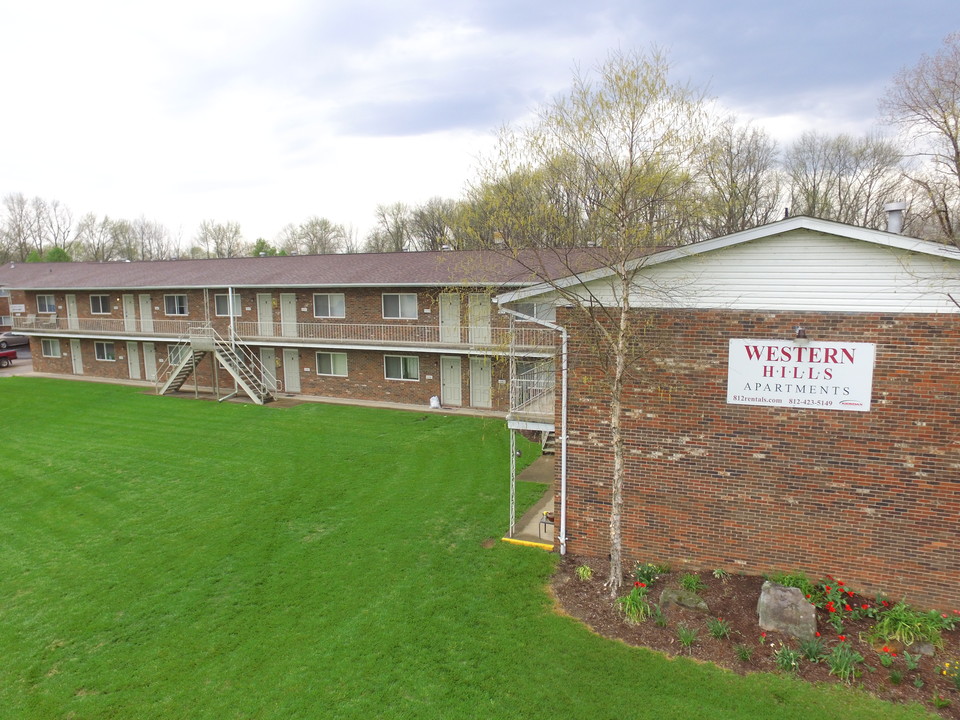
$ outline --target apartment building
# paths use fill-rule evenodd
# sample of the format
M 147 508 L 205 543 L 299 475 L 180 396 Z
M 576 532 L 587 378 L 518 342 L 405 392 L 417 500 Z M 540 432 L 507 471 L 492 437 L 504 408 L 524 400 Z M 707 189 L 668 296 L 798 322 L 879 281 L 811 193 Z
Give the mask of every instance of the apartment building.
M 429 405 L 434 397 L 444 406 L 506 411 L 509 407 L 510 366 L 552 362 L 556 344 L 549 329 L 498 313 L 490 298 L 497 293 L 535 283 L 523 259 L 492 251 L 432 252 L 93 263 L 8 264 L 0 268 L 0 288 L 10 294 L 12 329 L 30 335 L 36 372 L 144 382 L 162 393 L 185 392 L 246 395 L 261 404 L 284 394 Z

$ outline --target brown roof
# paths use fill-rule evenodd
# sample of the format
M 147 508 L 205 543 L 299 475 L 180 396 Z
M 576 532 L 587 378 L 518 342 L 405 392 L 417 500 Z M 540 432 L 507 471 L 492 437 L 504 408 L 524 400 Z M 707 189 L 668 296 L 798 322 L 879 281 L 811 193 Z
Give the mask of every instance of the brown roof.
M 545 276 L 560 277 L 601 264 L 581 250 L 562 256 L 553 253 L 537 256 L 527 253 L 515 258 L 504 252 L 483 250 L 263 257 L 135 262 L 9 263 L 0 266 L 0 287 L 25 290 L 164 288 L 406 286 L 523 286 L 542 281 Z

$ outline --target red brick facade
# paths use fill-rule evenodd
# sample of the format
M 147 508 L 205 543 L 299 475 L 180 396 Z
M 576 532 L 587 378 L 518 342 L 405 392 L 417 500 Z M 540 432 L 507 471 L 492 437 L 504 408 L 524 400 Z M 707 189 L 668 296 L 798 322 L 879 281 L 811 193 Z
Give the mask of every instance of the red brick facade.
M 948 315 L 663 311 L 636 313 L 648 352 L 635 362 L 625 396 L 626 475 L 623 531 L 625 560 L 667 562 L 677 567 L 759 573 L 800 570 L 815 578 L 829 573 L 864 592 L 881 592 L 942 608 L 960 606 L 960 379 L 960 321 Z M 871 411 L 853 412 L 726 404 L 728 339 L 733 338 L 792 338 L 795 326 L 803 326 L 813 340 L 876 343 Z M 611 466 L 607 393 L 585 330 L 572 312 L 561 312 L 557 320 L 571 331 L 570 416 L 568 495 L 568 552 L 604 556 L 609 548 L 609 478 Z
M 260 317 L 258 295 L 271 295 L 272 323 L 281 323 L 283 296 L 295 295 L 295 319 L 307 339 L 312 325 L 345 325 L 340 343 L 283 338 L 278 325 L 273 329 L 275 344 L 261 338 L 247 344 L 254 353 L 273 349 L 277 376 L 282 385 L 286 371 L 282 360 L 284 350 L 297 350 L 299 393 L 326 397 L 428 405 L 432 396 L 441 397 L 441 357 L 459 358 L 462 405 L 507 411 L 509 370 L 504 347 L 485 358 L 490 367 L 490 387 L 486 398 L 472 395 L 471 365 L 481 357 L 467 352 L 467 344 L 428 350 L 414 341 L 419 335 L 403 336 L 400 342 L 390 342 L 391 328 L 425 328 L 425 336 L 436 344 L 440 315 L 439 288 L 379 287 L 373 288 L 238 289 L 241 313 L 235 320 L 245 335 L 257 335 Z M 155 336 L 150 342 L 159 368 L 169 355 L 168 346 L 175 326 L 210 322 L 221 337 L 229 336 L 230 317 L 216 315 L 216 296 L 225 294 L 226 290 L 130 290 L 15 292 L 16 302 L 26 305 L 27 314 L 41 319 L 55 317 L 64 328 L 68 294 L 74 295 L 78 328 L 76 334 L 44 332 L 59 343 L 59 354 L 43 355 L 40 337 L 31 338 L 35 371 L 75 375 L 70 340 L 79 344 L 83 375 L 120 380 L 148 378 L 146 332 L 139 324 L 134 332 L 116 332 L 123 328 L 125 295 L 132 299 L 133 319 L 141 324 L 143 301 L 148 296 Z M 183 388 L 193 390 L 195 382 L 202 389 L 233 387 L 233 379 L 221 367 L 215 378 L 212 360 L 208 356 Z M 383 299 L 384 294 L 416 294 L 416 318 L 384 318 Z M 387 379 L 384 359 L 386 355 L 415 356 L 420 361 L 417 379 Z M 314 294 L 344 294 L 344 317 L 314 317 Z M 317 352 L 347 354 L 347 376 L 321 375 L 318 371 Z M 468 296 L 479 291 L 460 291 L 461 340 L 469 340 L 470 314 Z M 186 315 L 167 315 L 165 297 L 169 295 L 186 296 Z M 52 296 L 56 313 L 39 314 L 37 295 Z M 96 344 L 112 343 L 114 360 L 98 359 Z M 488 323 L 493 329 L 507 327 L 509 320 L 491 310 Z M 370 327 L 385 327 L 383 342 L 373 342 L 367 334 Z M 103 322 L 103 337 L 91 338 L 88 323 Z M 357 340 L 377 345 L 376 349 L 357 348 Z M 138 344 L 131 364 L 128 341 Z M 485 302 L 489 304 L 489 293 L 482 293 Z

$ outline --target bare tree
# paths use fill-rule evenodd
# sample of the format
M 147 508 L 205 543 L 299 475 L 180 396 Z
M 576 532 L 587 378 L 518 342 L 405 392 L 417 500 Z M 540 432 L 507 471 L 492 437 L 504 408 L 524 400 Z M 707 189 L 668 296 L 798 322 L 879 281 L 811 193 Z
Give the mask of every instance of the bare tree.
M 25 261 L 31 250 L 35 249 L 35 244 L 33 240 L 33 228 L 29 200 L 21 193 L 12 193 L 5 196 L 3 202 L 5 212 L 0 237 L 3 241 L 4 252 L 8 259 L 14 259 L 21 262 Z
M 366 252 L 401 252 L 409 249 L 412 242 L 410 216 L 409 210 L 405 204 L 397 202 L 390 205 L 378 205 L 376 212 L 376 226 L 368 235 L 365 245 Z
M 410 218 L 410 234 L 417 248 L 421 250 L 439 250 L 448 245 L 452 245 L 453 238 L 451 228 L 456 208 L 456 201 L 435 197 L 413 209 Z
M 869 135 L 858 138 L 843 134 L 832 137 L 808 131 L 789 149 L 785 159 L 785 168 L 791 183 L 791 212 L 867 227 L 884 228 L 883 204 L 900 199 L 904 192 L 900 163 L 902 155 L 898 147 L 892 142 L 877 135 Z
M 79 220 L 76 230 L 77 259 L 92 261 L 106 261 L 112 259 L 115 249 L 115 238 L 113 230 L 114 223 L 106 216 L 99 220 L 94 213 L 88 213 Z
M 290 254 L 330 254 L 343 252 L 346 244 L 346 232 L 343 226 L 332 222 L 328 219 L 317 216 L 311 216 L 299 225 L 289 224 L 282 229 L 278 237 L 278 245 L 284 251 Z
M 777 144 L 765 131 L 754 127 L 740 127 L 730 118 L 721 122 L 708 141 L 701 148 L 698 159 L 701 176 L 705 189 L 703 221 L 703 234 L 707 237 L 721 236 L 765 224 L 777 218 L 782 208 L 782 184 L 779 167 Z
M 915 66 L 901 70 L 879 105 L 887 121 L 900 129 L 922 163 L 919 169 L 908 172 L 908 176 L 921 190 L 927 202 L 939 236 L 954 243 L 960 243 L 960 32 L 953 32 L 946 37 L 940 50 L 933 56 L 924 55 Z
M 591 336 L 592 348 L 580 348 L 602 372 L 609 411 L 606 415 L 612 456 L 610 479 L 610 594 L 617 595 L 623 581 L 622 524 L 625 451 L 623 400 L 630 367 L 647 350 L 652 339 L 639 329 L 633 308 L 637 297 L 653 291 L 636 283 L 644 255 L 656 247 L 682 242 L 687 227 L 676 220 L 683 212 L 698 213 L 694 153 L 704 140 L 703 96 L 690 88 L 670 82 L 668 62 L 659 51 L 646 54 L 618 52 L 611 55 L 592 77 L 577 72 L 570 93 L 540 108 L 536 122 L 518 130 L 506 130 L 480 190 L 497 189 L 497 200 L 488 204 L 490 214 L 502 229 L 496 240 L 551 288 Z M 604 281 L 572 287 L 555 280 L 558 265 L 571 274 L 581 270 L 585 255 L 608 269 Z M 542 173 L 543 182 L 530 182 Z
M 230 222 L 223 224 L 210 220 L 202 221 L 196 237 L 196 244 L 202 248 L 207 257 L 227 258 L 240 256 L 244 254 L 244 243 L 239 223 L 235 222 Z

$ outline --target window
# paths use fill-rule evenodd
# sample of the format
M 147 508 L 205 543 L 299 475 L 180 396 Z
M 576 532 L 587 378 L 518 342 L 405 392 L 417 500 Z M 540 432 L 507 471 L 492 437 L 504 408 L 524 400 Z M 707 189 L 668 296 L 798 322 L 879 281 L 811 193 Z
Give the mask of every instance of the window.
M 38 313 L 56 313 L 56 308 L 55 301 L 53 295 L 37 295 L 37 309 Z
M 10 291 L 6 289 L 0 288 L 0 298 L 7 297 L 11 296 L 10 295 Z
M 60 345 L 58 339 L 47 339 L 41 339 L 42 356 L 46 357 L 57 358 L 61 357 Z
M 12 316 L 0 316 L 0 326 L 8 326 L 6 327 L 12 326 Z
M 233 294 L 233 313 L 229 312 L 230 298 L 230 294 L 217 294 L 215 297 L 215 311 L 217 316 L 227 316 L 232 314 L 235 318 L 241 316 L 241 300 L 239 294 Z M 170 314 L 186 314 L 185 310 L 183 313 L 167 313 Z M 184 306 L 185 308 L 185 299 Z
M 95 355 L 97 360 L 106 361 L 115 361 L 115 347 L 113 342 L 103 342 L 97 341 L 95 344 Z
M 347 376 L 347 357 L 346 353 L 316 352 L 317 375 L 342 376 Z
M 187 315 L 187 295 L 164 295 L 165 307 L 165 315 Z
M 556 307 L 551 303 L 542 303 L 522 302 L 515 305 L 516 311 L 528 316 L 551 322 L 556 322 Z
M 418 315 L 417 304 L 417 297 L 415 293 L 403 293 L 401 294 L 383 294 L 383 317 L 391 319 L 416 319 Z
M 345 318 L 345 296 L 341 293 L 333 293 L 331 294 L 314 294 L 314 317 L 320 318 L 324 317 Z
M 168 345 L 167 349 L 169 365 L 178 366 L 189 354 L 189 350 L 187 345 Z
M 105 295 L 91 295 L 90 298 L 91 312 L 94 314 L 108 314 L 111 312 L 109 296 Z
M 384 357 L 385 363 L 385 377 L 389 379 L 419 381 L 419 358 L 415 356 L 397 356 L 387 355 Z

